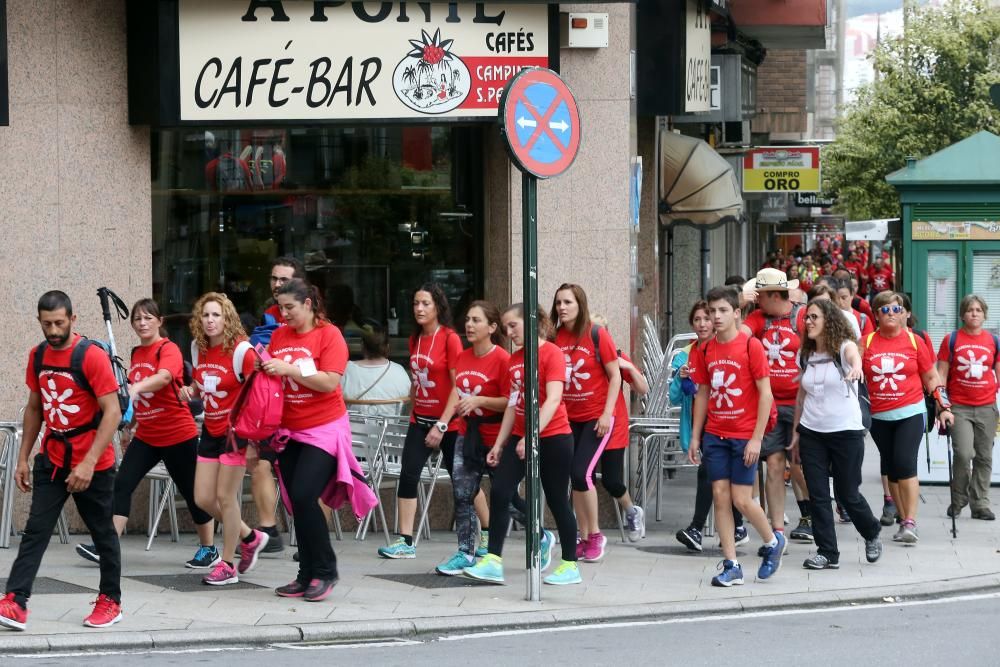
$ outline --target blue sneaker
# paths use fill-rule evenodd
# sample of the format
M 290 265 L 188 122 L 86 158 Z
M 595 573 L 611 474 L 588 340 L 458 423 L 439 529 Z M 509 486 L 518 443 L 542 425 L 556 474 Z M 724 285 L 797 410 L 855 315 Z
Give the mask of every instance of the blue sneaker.
M 540 564 L 540 572 L 545 572 L 549 567 L 551 563 L 551 555 L 555 540 L 553 533 L 551 531 L 543 529 L 540 549 L 541 553 Z
M 436 572 L 441 575 L 452 576 L 461 575 L 464 569 L 473 565 L 475 559 L 460 551 L 458 551 L 447 560 L 443 562 L 436 567 Z
M 582 578 L 576 561 L 567 561 L 563 560 L 553 573 L 543 579 L 543 583 L 551 585 L 569 585 L 582 583 Z
M 742 568 L 739 564 L 729 560 L 723 560 L 720 564 L 722 572 L 711 579 L 711 586 L 722 587 L 729 587 L 735 585 L 744 585 L 744 578 Z
M 466 577 L 490 583 L 499 584 L 504 584 L 504 576 L 502 560 L 500 557 L 492 554 L 488 554 L 473 566 L 465 567 L 462 572 Z
M 780 568 L 782 557 L 787 544 L 786 539 L 781 532 L 775 532 L 775 537 L 779 543 L 774 547 L 765 547 L 765 552 L 757 575 L 759 579 L 766 580 L 775 574 Z
M 478 545 L 475 552 L 475 556 L 481 558 L 486 556 L 488 552 L 489 534 L 489 530 L 481 530 Z
M 221 556 L 215 546 L 207 546 L 201 545 L 193 558 L 185 563 L 185 567 L 193 569 L 207 569 L 212 568 L 221 561 Z
M 411 559 L 415 558 L 415 547 L 411 545 L 407 545 L 403 538 L 399 537 L 397 540 L 386 546 L 378 548 L 378 555 L 384 558 L 391 559 Z

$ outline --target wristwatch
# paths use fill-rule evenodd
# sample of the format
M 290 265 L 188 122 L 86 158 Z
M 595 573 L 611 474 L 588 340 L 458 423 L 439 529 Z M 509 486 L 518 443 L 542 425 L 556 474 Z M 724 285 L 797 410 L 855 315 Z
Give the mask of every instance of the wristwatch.
M 442 433 L 446 433 L 448 429 L 448 423 L 441 421 L 437 421 L 434 426 Z

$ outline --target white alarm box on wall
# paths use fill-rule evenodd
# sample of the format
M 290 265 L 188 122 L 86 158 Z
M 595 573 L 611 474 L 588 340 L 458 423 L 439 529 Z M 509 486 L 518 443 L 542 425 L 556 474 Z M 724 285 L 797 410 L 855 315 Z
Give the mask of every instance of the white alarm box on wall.
M 572 13 L 562 12 L 560 16 L 560 48 L 606 48 L 609 42 L 608 23 L 608 13 Z

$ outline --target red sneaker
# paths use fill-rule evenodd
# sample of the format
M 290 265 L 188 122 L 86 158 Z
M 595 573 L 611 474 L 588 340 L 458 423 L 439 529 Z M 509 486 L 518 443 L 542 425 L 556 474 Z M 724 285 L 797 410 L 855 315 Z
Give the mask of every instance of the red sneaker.
M 93 604 L 95 609 L 92 612 L 83 622 L 84 626 L 95 628 L 107 627 L 116 623 L 121 620 L 123 616 L 121 605 L 106 595 L 101 594 Z
M 15 601 L 15 597 L 14 593 L 7 593 L 0 601 L 0 624 L 1 626 L 17 630 L 25 630 L 28 611 Z

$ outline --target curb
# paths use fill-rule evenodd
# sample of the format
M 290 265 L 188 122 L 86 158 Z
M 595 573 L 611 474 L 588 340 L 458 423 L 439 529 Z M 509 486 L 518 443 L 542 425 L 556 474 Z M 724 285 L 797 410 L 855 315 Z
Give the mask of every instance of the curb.
M 322 622 L 292 625 L 215 628 L 209 630 L 117 631 L 39 636 L 25 635 L 0 637 L 0 655 L 91 652 L 111 649 L 117 652 L 189 649 L 216 647 L 263 647 L 274 644 L 365 641 L 410 639 L 430 635 L 568 626 L 595 623 L 647 621 L 738 612 L 778 611 L 792 609 L 812 609 L 836 606 L 937 599 L 960 595 L 1000 591 L 999 574 L 959 578 L 916 584 L 906 584 L 873 588 L 780 594 L 732 599 L 657 603 L 457 616 L 346 622 Z

